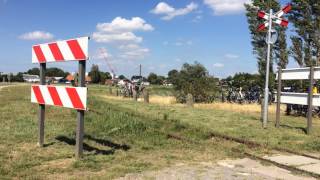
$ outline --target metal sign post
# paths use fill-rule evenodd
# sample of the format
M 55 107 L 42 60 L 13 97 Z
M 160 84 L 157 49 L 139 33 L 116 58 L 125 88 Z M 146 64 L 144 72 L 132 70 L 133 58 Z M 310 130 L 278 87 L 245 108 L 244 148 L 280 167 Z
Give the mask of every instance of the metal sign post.
M 76 151 L 75 155 L 77 159 L 82 157 L 83 152 L 83 145 L 84 127 L 84 115 L 85 111 L 83 110 L 78 110 L 77 115 L 77 120 L 76 139 Z M 79 74 L 78 81 L 79 87 L 85 87 L 85 77 L 86 61 L 79 61 Z
M 269 92 L 269 76 L 271 52 L 271 44 L 275 43 L 276 42 L 274 38 L 273 37 L 273 41 L 271 41 L 271 36 L 273 31 L 272 28 L 273 23 L 279 24 L 280 25 L 284 27 L 288 27 L 288 21 L 281 18 L 281 16 L 287 13 L 291 10 L 291 6 L 290 4 L 286 6 L 281 10 L 274 14 L 272 9 L 270 9 L 269 14 L 262 11 L 258 11 L 258 17 L 265 19 L 266 21 L 258 27 L 258 31 L 261 31 L 268 27 L 267 46 L 268 44 L 267 51 L 266 74 L 265 81 L 264 99 L 263 114 L 263 128 L 267 127 L 268 116 L 268 112 Z
M 277 80 L 278 84 L 277 91 L 277 97 L 276 101 L 277 99 L 276 114 L 276 125 L 275 123 L 276 128 L 279 128 L 280 126 L 280 115 L 281 101 L 280 96 L 281 98 L 282 81 L 282 76 L 281 78 L 282 72 L 282 70 L 279 66 L 278 71 L 278 76 Z
M 39 116 L 38 123 L 39 129 L 38 127 L 39 132 L 38 139 L 38 145 L 39 147 L 43 147 L 44 143 L 44 130 L 45 112 L 45 105 L 43 104 L 39 104 Z M 45 73 L 46 71 L 46 63 L 41 63 L 40 66 L 40 85 L 45 85 L 46 83 Z
M 313 91 L 314 75 L 314 68 L 312 65 L 310 68 L 309 82 L 308 97 L 308 105 L 307 122 L 307 134 L 310 134 L 312 129 L 312 119 L 313 103 Z

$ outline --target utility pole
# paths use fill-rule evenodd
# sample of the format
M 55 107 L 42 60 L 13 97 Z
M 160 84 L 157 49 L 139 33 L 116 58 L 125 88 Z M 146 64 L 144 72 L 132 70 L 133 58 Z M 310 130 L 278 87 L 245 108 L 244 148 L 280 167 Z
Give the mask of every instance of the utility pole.
M 139 76 L 142 76 L 142 65 L 140 63 L 139 70 Z

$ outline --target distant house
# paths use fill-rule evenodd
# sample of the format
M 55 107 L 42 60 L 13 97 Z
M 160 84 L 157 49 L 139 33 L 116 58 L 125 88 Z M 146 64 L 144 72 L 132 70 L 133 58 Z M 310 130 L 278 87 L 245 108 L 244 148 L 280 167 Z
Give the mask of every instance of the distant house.
M 37 75 L 23 74 L 23 80 L 26 82 L 33 83 L 40 82 L 40 77 Z

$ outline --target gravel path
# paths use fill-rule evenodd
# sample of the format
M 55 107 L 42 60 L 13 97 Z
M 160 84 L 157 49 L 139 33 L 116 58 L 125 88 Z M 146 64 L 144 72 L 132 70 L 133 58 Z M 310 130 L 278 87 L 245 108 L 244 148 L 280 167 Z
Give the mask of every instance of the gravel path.
M 200 163 L 191 165 L 183 164 L 177 165 L 173 167 L 167 168 L 157 171 L 152 171 L 144 172 L 137 174 L 128 174 L 124 177 L 117 179 L 120 180 L 143 180 L 147 179 L 166 180 L 199 180 L 226 179 L 230 180 L 237 179 L 250 179 L 255 180 L 260 179 L 267 180 L 284 179 L 297 180 L 301 180 L 314 179 L 309 177 L 293 174 L 289 171 L 270 165 L 264 165 L 257 161 L 246 158 L 242 159 L 234 160 L 226 160 L 220 161 L 216 163 Z

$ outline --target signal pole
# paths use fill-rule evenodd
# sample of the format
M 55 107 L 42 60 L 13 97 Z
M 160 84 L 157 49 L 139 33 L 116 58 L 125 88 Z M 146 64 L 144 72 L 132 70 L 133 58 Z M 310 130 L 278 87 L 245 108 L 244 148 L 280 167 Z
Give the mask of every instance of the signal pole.
M 273 10 L 269 6 L 270 10 L 269 14 L 264 12 L 265 11 L 259 11 L 258 13 L 258 17 L 259 17 L 266 20 L 263 24 L 259 25 L 258 30 L 259 31 L 261 31 L 268 27 L 267 42 L 268 47 L 267 48 L 267 53 L 266 72 L 265 83 L 264 96 L 263 117 L 263 128 L 267 128 L 268 115 L 269 85 L 269 72 L 270 68 L 271 48 L 271 44 L 273 44 L 276 42 L 276 38 L 272 38 L 272 31 L 276 31 L 272 29 L 272 27 L 273 23 L 278 24 L 283 27 L 287 27 L 289 22 L 281 17 L 283 15 L 288 13 L 291 9 L 292 8 L 290 4 L 289 4 L 283 8 L 279 11 L 273 14 Z
M 269 22 L 268 36 L 267 41 L 267 46 L 268 44 L 267 51 L 267 59 L 266 70 L 265 85 L 264 100 L 263 123 L 263 128 L 266 128 L 267 126 L 268 115 L 268 111 L 269 89 L 269 75 L 270 65 L 271 47 L 271 39 L 272 21 L 273 11 L 274 10 L 270 9 Z

